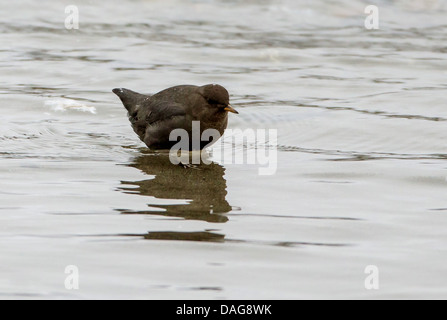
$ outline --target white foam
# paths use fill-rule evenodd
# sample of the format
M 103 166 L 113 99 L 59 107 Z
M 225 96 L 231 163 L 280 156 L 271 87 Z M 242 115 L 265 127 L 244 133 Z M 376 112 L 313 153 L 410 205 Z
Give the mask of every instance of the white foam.
M 96 108 L 91 106 L 88 106 L 80 102 L 75 100 L 62 98 L 57 98 L 59 99 L 53 99 L 45 101 L 45 105 L 49 107 L 54 111 L 58 112 L 73 111 L 88 112 L 86 113 L 96 114 Z

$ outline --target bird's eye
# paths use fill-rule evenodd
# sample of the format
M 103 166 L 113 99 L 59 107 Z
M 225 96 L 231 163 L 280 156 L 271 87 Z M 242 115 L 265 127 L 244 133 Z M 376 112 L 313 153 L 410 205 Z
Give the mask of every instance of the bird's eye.
M 221 104 L 217 101 L 212 99 L 209 99 L 208 102 L 210 104 L 217 105 Z

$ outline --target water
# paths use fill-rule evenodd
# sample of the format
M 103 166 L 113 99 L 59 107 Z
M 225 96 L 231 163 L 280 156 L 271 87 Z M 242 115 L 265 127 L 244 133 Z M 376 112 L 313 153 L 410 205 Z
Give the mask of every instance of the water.
M 178 1 L 113 1 L 104 5 L 91 1 L 76 1 L 80 14 L 80 30 L 65 30 L 65 6 L 56 1 L 25 1 L 8 2 L 0 13 L 0 96 L 2 115 L 0 119 L 0 298 L 74 299 L 83 298 L 211 299 L 382 298 L 447 298 L 446 257 L 447 164 L 446 133 L 447 110 L 445 106 L 447 51 L 446 1 L 267 1 Z M 110 89 L 122 86 L 150 94 L 174 85 L 218 83 L 230 90 L 232 103 L 242 114 L 230 117 L 230 128 L 278 129 L 278 170 L 274 176 L 259 176 L 257 166 L 215 163 L 200 170 L 172 167 L 165 157 L 151 155 L 138 140 L 129 125 L 124 108 Z M 370 32 L 364 28 L 364 7 L 372 3 L 380 7 L 380 30 Z M 380 270 L 380 290 L 365 290 L 365 267 L 375 264 Z M 80 290 L 66 290 L 64 270 L 69 264 L 79 267 Z

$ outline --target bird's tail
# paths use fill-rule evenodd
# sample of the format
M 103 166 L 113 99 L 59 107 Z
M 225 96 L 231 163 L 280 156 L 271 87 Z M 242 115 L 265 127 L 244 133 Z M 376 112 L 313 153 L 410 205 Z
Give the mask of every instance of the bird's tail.
M 129 114 L 133 114 L 141 103 L 142 103 L 144 99 L 148 97 L 148 96 L 139 93 L 123 88 L 117 88 L 112 90 L 120 99 L 127 110 L 128 110 Z

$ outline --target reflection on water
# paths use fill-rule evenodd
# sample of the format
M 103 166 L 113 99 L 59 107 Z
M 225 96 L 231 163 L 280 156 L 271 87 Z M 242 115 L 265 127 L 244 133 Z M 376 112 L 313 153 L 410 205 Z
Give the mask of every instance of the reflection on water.
M 150 232 L 143 237 L 148 240 L 171 240 L 192 241 L 216 242 L 224 242 L 225 235 L 220 234 L 206 231 L 202 232 Z
M 145 234 L 120 234 L 117 236 L 133 237 L 142 238 L 146 240 L 167 240 L 182 241 L 205 242 L 209 242 L 222 243 L 226 241 L 224 234 L 217 233 L 212 230 L 204 230 L 206 231 L 190 232 L 183 232 L 161 231 L 152 231 Z
M 125 193 L 136 194 L 143 196 L 154 197 L 158 199 L 173 199 L 177 200 L 181 199 L 188 200 L 188 204 L 172 205 L 163 205 L 149 202 L 148 205 L 151 209 L 146 211 L 139 211 L 120 210 L 125 214 L 137 214 L 160 215 L 171 217 L 178 217 L 190 220 L 201 220 L 209 222 L 223 223 L 229 220 L 224 214 L 228 212 L 232 209 L 226 200 L 227 190 L 226 180 L 224 179 L 225 169 L 221 166 L 215 163 L 208 165 L 203 164 L 193 168 L 186 168 L 174 165 L 170 161 L 168 155 L 162 154 L 148 154 L 137 157 L 129 166 L 134 167 L 149 175 L 155 175 L 155 178 L 148 180 L 130 182 L 126 181 L 121 182 L 124 186 L 121 188 Z
M 271 246 L 287 248 L 304 247 L 304 246 L 311 247 L 309 246 L 322 247 L 330 247 L 334 248 L 339 247 L 349 247 L 350 245 L 346 243 L 331 243 L 311 242 L 289 241 L 269 241 L 257 240 L 235 239 L 228 239 L 224 234 L 216 233 L 215 230 L 204 230 L 206 231 L 192 232 L 183 232 L 161 231 L 149 232 L 145 234 L 120 234 L 116 236 L 134 237 L 143 238 L 146 240 L 160 240 L 183 241 L 203 242 L 224 243 L 240 243 L 264 246 Z

